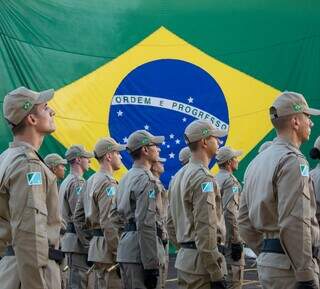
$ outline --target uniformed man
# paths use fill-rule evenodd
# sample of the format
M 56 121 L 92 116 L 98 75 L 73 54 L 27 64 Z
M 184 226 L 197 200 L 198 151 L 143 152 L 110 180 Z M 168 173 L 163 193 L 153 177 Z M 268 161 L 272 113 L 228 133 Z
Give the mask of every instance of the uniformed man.
M 161 239 L 163 228 L 157 226 L 158 213 L 156 207 L 157 194 L 156 181 L 150 170 L 153 163 L 159 159 L 159 150 L 158 145 L 161 145 L 164 140 L 164 136 L 154 136 L 148 132 L 143 130 L 138 130 L 131 134 L 128 139 L 127 148 L 134 162 L 133 166 L 121 180 L 118 187 L 117 197 L 117 209 L 125 221 L 125 228 L 118 245 L 117 260 L 121 264 L 124 287 L 127 289 L 144 288 L 149 289 L 160 288 L 160 282 L 158 282 L 159 272 L 159 267 L 165 264 L 165 253 L 163 244 Z
M 64 179 L 65 173 L 65 167 L 67 163 L 67 160 L 62 158 L 61 156 L 55 153 L 51 153 L 53 154 L 48 154 L 44 159 L 45 164 L 47 165 L 52 172 L 56 175 L 57 179 L 58 182 L 60 182 Z M 60 187 L 58 183 L 58 189 Z
M 61 183 L 64 177 L 65 173 L 65 165 L 67 164 L 67 160 L 62 158 L 61 156 L 55 153 L 51 153 L 53 154 L 48 154 L 44 159 L 45 164 L 47 165 L 50 170 L 54 173 L 57 179 L 58 189 L 59 189 Z M 61 283 L 61 287 L 62 289 L 66 289 L 67 287 L 67 277 L 68 271 L 67 262 L 66 258 L 63 258 L 63 260 L 60 265 Z M 60 241 L 65 231 L 65 229 L 62 228 L 60 231 Z
M 318 223 L 320 223 L 320 163 L 318 163 L 316 167 L 312 170 L 310 171 L 310 175 L 313 181 L 314 185 L 315 192 L 317 205 L 317 212 L 316 216 L 317 216 Z M 311 158 L 319 161 L 320 159 L 320 137 L 318 137 L 315 142 L 313 147 L 310 152 L 310 156 Z
M 179 153 L 179 160 L 182 166 L 183 166 L 189 162 L 191 156 L 191 152 L 189 147 L 185 147 L 181 149 Z
M 240 235 L 247 245 L 258 255 L 257 259 L 259 278 L 263 288 L 284 288 L 288 289 L 299 288 L 319 288 L 318 281 L 319 268 L 315 259 L 317 255 L 316 248 L 319 243 L 319 226 L 315 216 L 316 208 L 316 201 L 312 182 L 309 176 L 309 164 L 299 149 L 300 145 L 308 140 L 313 125 L 309 115 L 320 115 L 320 110 L 310 109 L 303 95 L 293 92 L 283 92 L 275 101 L 270 108 L 270 118 L 278 136 L 269 148 L 261 152 L 249 165 L 244 179 L 245 183 L 241 198 L 238 222 Z
M 57 250 L 59 246 L 59 235 L 61 220 L 59 216 L 58 197 L 56 178 L 47 167 L 37 152 L 42 143 L 44 136 L 51 133 L 55 130 L 54 118 L 55 112 L 46 103 L 54 97 L 54 89 L 36 92 L 20 86 L 6 95 L 4 99 L 3 108 L 4 115 L 13 133 L 13 141 L 8 149 L 1 154 L 0 161 L 0 256 L 4 253 L 5 257 L 1 260 L 0 277 L 1 288 L 11 289 L 18 288 L 26 289 L 33 288 L 42 289 L 53 288 L 60 289 L 60 273 L 58 263 L 62 258 L 61 252 Z
M 66 253 L 69 268 L 70 268 L 68 279 L 68 289 L 76 289 L 92 288 L 92 281 L 86 273 L 88 271 L 89 267 L 87 263 L 87 256 L 89 244 L 89 240 L 82 239 L 77 236 L 73 221 L 73 217 L 77 201 L 85 184 L 85 181 L 83 177 L 84 172 L 89 169 L 90 160 L 93 156 L 93 154 L 85 150 L 82 145 L 73 145 L 66 151 L 65 156 L 70 166 L 70 172 L 69 174 L 62 183 L 59 190 L 60 207 L 64 225 L 66 229 L 66 232 L 62 238 L 61 245 L 62 251 Z
M 245 263 L 244 258 L 242 242 L 239 233 L 237 221 L 240 199 L 241 186 L 239 182 L 233 174 L 238 168 L 238 157 L 243 153 L 240 151 L 236 151 L 229 147 L 225 146 L 225 147 L 220 148 L 216 156 L 217 163 L 219 167 L 219 171 L 215 177 L 220 188 L 220 193 L 222 197 L 222 205 L 225 224 L 226 228 L 225 245 L 225 255 L 227 264 L 228 274 L 227 280 L 228 288 L 235 288 L 239 289 L 242 288 L 243 272 Z
M 169 201 L 168 210 L 167 226 L 168 236 L 171 242 L 177 250 L 178 249 L 181 248 L 176 239 L 176 234 L 175 229 L 173 223 L 172 217 L 170 213 L 170 203 Z M 186 165 L 189 161 L 191 156 L 191 152 L 189 147 L 185 147 L 180 150 L 179 155 L 179 160 L 182 166 Z M 171 186 L 175 179 L 175 174 L 171 179 L 169 184 L 168 193 L 168 199 L 170 199 Z
M 164 289 L 166 284 L 167 276 L 169 261 L 169 248 L 168 239 L 169 239 L 167 230 L 166 226 L 168 214 L 168 208 L 169 202 L 168 197 L 168 193 L 161 181 L 160 178 L 164 171 L 164 164 L 167 159 L 159 157 L 156 162 L 153 163 L 151 167 L 151 171 L 156 180 L 157 192 L 156 204 L 156 208 L 158 213 L 157 226 L 159 228 L 163 228 L 163 232 L 160 232 L 166 256 L 165 255 L 166 262 L 160 268 L 159 275 L 160 288 Z
M 178 253 L 175 265 L 178 272 L 178 287 L 192 289 L 203 288 L 226 288 L 224 277 L 225 273 L 223 269 L 224 256 L 218 251 L 217 240 L 217 230 L 218 222 L 221 217 L 217 215 L 218 209 L 221 205 L 216 197 L 218 193 L 218 188 L 215 180 L 208 168 L 209 163 L 216 153 L 219 145 L 219 137 L 224 137 L 227 132 L 216 129 L 211 122 L 203 120 L 195 120 L 186 127 L 185 132 L 185 139 L 191 151 L 191 157 L 189 163 L 182 167 L 175 176 L 170 188 L 170 212 L 176 233 L 176 238 L 181 247 Z
M 88 260 L 94 262 L 94 270 L 96 274 L 97 286 L 98 289 L 116 289 L 121 288 L 121 280 L 117 269 L 116 258 L 118 239 L 118 233 L 111 222 L 110 217 L 110 211 L 116 194 L 117 186 L 117 182 L 113 176 L 114 172 L 120 169 L 122 165 L 120 151 L 125 150 L 125 146 L 119 144 L 111 137 L 100 139 L 95 146 L 94 155 L 100 165 L 100 169 L 87 180 L 86 188 L 82 195 L 83 201 L 83 209 L 81 209 L 80 202 L 77 204 L 74 221 L 76 226 L 81 230 L 81 215 L 84 214 L 85 220 L 82 229 L 90 229 L 92 233 L 93 237 L 90 242 L 90 246 L 88 254 Z

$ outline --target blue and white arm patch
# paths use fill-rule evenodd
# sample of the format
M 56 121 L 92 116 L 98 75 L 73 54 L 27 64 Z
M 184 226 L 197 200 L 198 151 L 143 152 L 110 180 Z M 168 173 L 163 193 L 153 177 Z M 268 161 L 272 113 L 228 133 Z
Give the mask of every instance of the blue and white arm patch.
M 149 199 L 155 199 L 156 198 L 156 194 L 155 190 L 152 190 L 148 192 L 148 195 Z
M 76 195 L 78 195 L 79 196 L 82 189 L 82 187 L 80 186 L 76 188 Z
M 114 186 L 110 187 L 107 187 L 106 189 L 106 193 L 108 197 L 112 197 L 116 194 L 116 190 Z
M 232 192 L 235 193 L 239 193 L 239 187 L 237 186 L 233 186 L 232 188 Z
M 29 186 L 33 186 L 42 185 L 42 176 L 41 172 L 30 172 L 26 174 L 27 182 Z
M 214 190 L 213 182 L 205 182 L 201 184 L 201 186 L 202 192 L 207 193 L 213 192 Z
M 306 164 L 300 164 L 300 169 L 301 175 L 305 177 L 309 177 L 309 166 Z

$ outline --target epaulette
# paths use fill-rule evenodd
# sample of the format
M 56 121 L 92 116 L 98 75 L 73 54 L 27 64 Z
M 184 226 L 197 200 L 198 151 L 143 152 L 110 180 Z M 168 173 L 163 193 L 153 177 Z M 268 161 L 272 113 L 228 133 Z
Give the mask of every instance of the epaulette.
M 203 165 L 200 165 L 199 168 L 199 170 L 205 174 L 207 176 L 213 177 L 213 175 L 208 168 Z
M 26 149 L 28 150 L 24 150 L 23 149 L 22 154 L 25 155 L 28 160 L 40 160 L 37 154 L 34 150 L 30 149 Z

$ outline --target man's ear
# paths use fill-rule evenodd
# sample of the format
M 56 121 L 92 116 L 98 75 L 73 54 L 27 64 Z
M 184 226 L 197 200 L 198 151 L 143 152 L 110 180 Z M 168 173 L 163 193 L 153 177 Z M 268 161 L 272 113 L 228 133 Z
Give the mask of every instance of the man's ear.
M 34 115 L 35 114 L 28 114 L 26 118 L 26 122 L 32 125 L 35 125 L 36 123 L 36 119 Z

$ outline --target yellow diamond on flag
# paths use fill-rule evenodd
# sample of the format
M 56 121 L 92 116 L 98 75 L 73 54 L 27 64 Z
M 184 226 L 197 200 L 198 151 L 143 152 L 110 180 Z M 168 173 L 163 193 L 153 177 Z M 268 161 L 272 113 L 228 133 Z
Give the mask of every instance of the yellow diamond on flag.
M 242 158 L 261 141 L 271 129 L 268 113 L 268 108 L 280 92 L 274 88 L 244 73 L 225 64 L 206 54 L 163 27 L 162 27 L 118 57 L 85 76 L 58 90 L 51 104 L 56 112 L 56 121 L 57 129 L 53 136 L 66 147 L 73 144 L 82 143 L 88 149 L 93 150 L 95 144 L 100 137 L 110 136 L 110 120 L 111 107 L 115 108 L 119 117 L 119 122 L 123 121 L 123 129 L 144 117 L 150 109 L 163 109 L 176 117 L 177 126 L 181 127 L 196 118 L 200 118 L 207 114 L 210 119 L 214 118 L 217 123 L 223 123 L 229 127 L 229 133 L 225 144 L 243 151 Z M 191 95 L 183 101 L 175 99 L 175 95 L 170 95 L 170 87 L 168 87 L 168 95 L 148 95 L 135 93 L 134 103 L 130 102 L 131 97 L 125 94 L 117 95 L 118 88 L 127 76 L 138 68 L 149 63 L 155 63 L 160 60 L 175 60 L 184 65 L 189 64 L 204 72 L 202 78 L 209 76 L 214 80 L 224 96 L 227 107 L 226 112 L 224 121 L 219 118 L 219 107 L 215 107 L 216 116 L 209 112 L 212 108 L 209 100 L 210 91 L 203 94 L 208 94 L 208 105 L 206 106 L 206 98 L 198 99 L 196 95 Z M 177 159 L 178 150 L 185 145 L 182 134 L 175 131 L 175 124 L 170 124 L 172 132 L 166 136 L 166 140 L 161 148 L 163 153 L 167 153 L 168 161 Z M 153 113 L 149 116 L 151 125 L 145 120 L 145 125 L 140 129 L 146 129 L 153 133 L 162 133 L 161 129 L 168 125 L 165 118 L 157 119 L 157 113 Z M 131 118 L 124 121 L 122 107 L 127 109 L 124 113 L 128 115 L 128 109 L 137 110 L 132 116 L 137 116 L 137 119 Z M 123 143 L 124 137 L 129 136 L 130 131 L 122 134 L 121 129 L 113 129 L 123 137 L 117 141 Z M 170 81 L 183 81 L 183 73 L 175 75 Z M 167 71 L 155 71 L 160 82 L 165 75 Z M 126 85 L 132 86 L 135 91 L 141 91 L 129 79 Z M 168 167 L 178 169 L 177 163 L 168 163 Z M 118 177 L 127 170 L 124 168 L 119 171 Z M 93 162 L 92 168 L 97 169 L 97 163 Z M 140 108 L 146 108 L 146 113 L 141 112 Z M 148 87 L 146 82 L 146 91 L 152 91 Z M 180 119 L 185 123 L 177 124 Z M 167 104 L 162 108 L 161 104 Z M 201 104 L 202 108 L 196 107 Z M 212 93 L 212 98 L 216 97 Z

